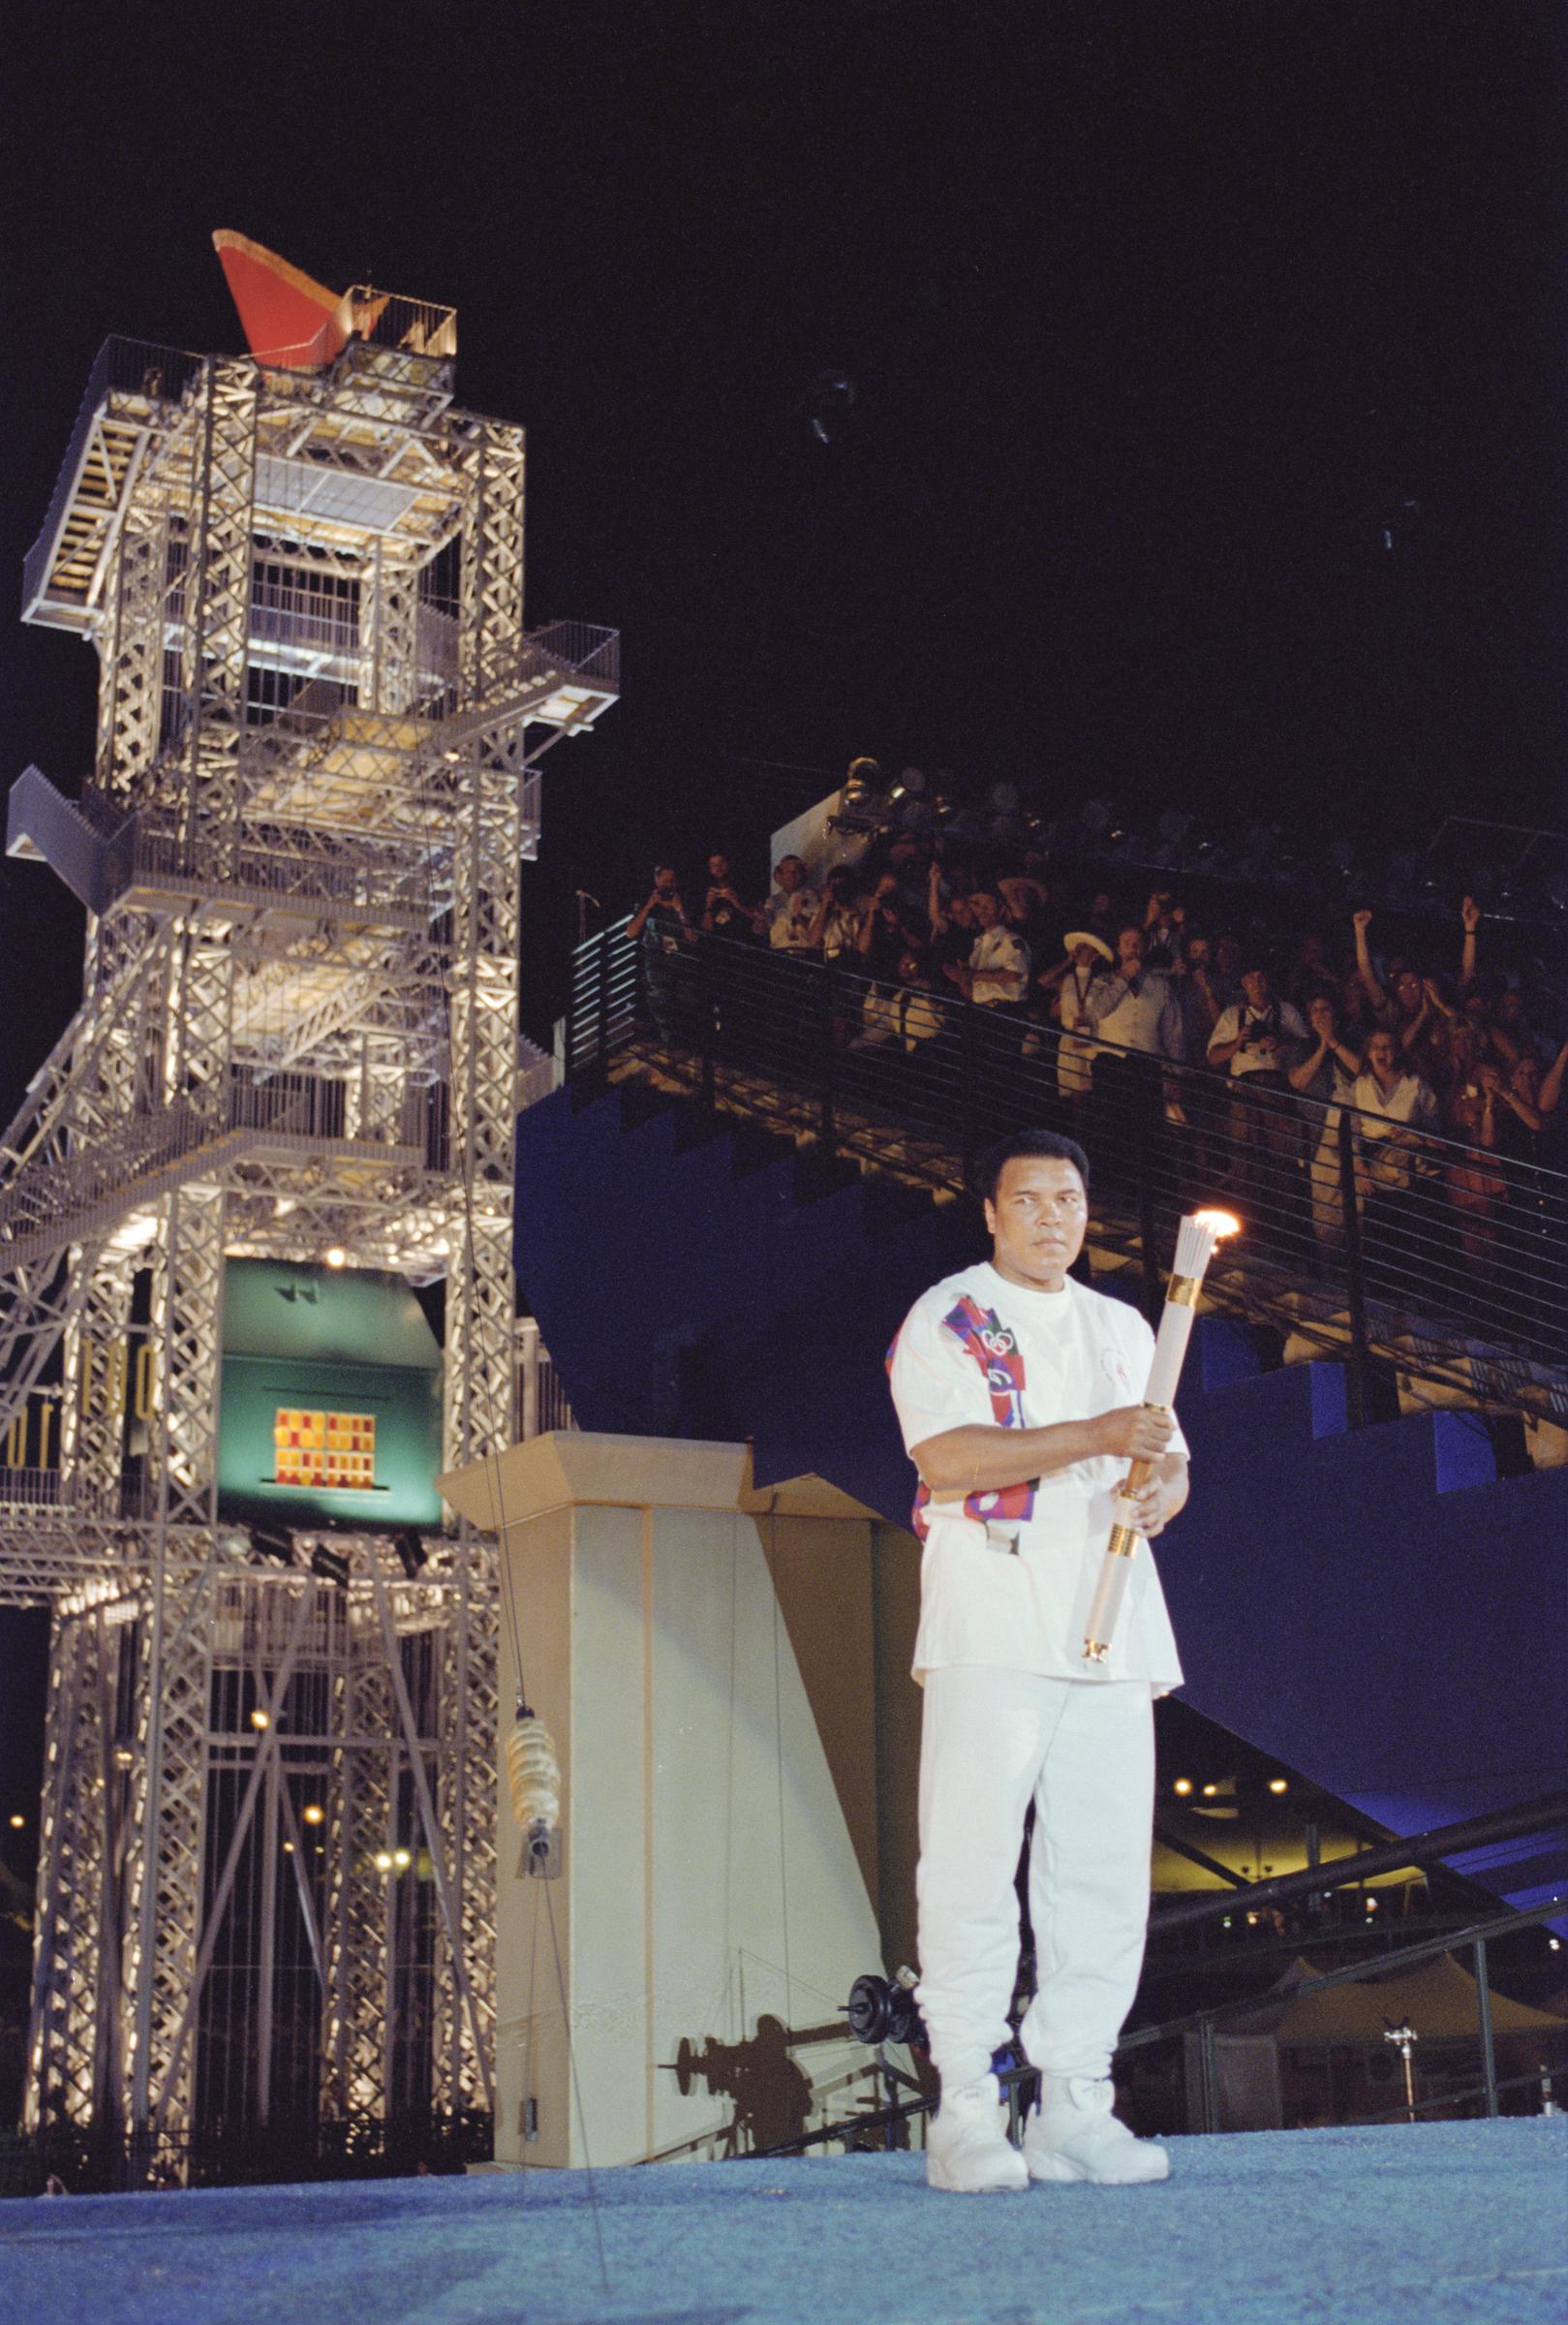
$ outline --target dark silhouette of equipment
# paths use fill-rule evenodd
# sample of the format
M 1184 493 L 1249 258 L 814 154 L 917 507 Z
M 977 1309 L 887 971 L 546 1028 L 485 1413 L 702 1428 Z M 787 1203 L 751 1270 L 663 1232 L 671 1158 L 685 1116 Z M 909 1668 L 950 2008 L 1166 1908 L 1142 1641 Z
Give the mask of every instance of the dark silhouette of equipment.
M 858 2040 L 876 2048 L 888 2042 L 919 2049 L 927 2048 L 927 2037 L 915 1997 L 916 1973 L 904 1968 L 891 1980 L 877 1973 L 866 1973 L 854 1980 L 845 2009 L 849 2032 Z
M 843 2039 L 844 2028 L 839 2020 L 802 2030 L 787 2029 L 780 2019 L 765 2013 L 758 2017 L 753 2037 L 736 2044 L 724 2044 L 708 2035 L 699 2048 L 688 2037 L 682 2036 L 673 2062 L 665 2062 L 683 2098 L 702 2085 L 711 2094 L 732 2100 L 735 2112 L 725 2133 L 727 2154 L 742 2154 L 779 2146 L 803 2137 L 812 2108 L 812 2084 L 790 2053 L 799 2045 Z

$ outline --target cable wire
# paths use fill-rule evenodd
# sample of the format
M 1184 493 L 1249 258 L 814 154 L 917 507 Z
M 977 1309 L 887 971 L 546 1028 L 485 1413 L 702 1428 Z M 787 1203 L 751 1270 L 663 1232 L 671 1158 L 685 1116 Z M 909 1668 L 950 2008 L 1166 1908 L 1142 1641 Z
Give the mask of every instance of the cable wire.
M 599 2259 L 602 2289 L 608 2296 L 610 2288 L 604 2241 L 589 2147 L 575 2046 L 572 2040 L 565 1978 L 553 1907 L 553 1894 L 546 1882 L 545 1898 L 568 2051 L 569 2072 L 583 2152 L 583 2164 L 590 2199 L 590 2209 Z

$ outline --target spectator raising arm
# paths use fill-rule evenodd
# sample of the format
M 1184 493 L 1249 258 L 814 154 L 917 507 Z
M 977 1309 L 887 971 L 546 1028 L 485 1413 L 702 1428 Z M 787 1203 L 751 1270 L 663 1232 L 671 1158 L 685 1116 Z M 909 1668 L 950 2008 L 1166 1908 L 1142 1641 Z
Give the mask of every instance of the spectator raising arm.
M 1461 923 L 1464 930 L 1460 976 L 1460 991 L 1461 996 L 1468 993 L 1474 983 L 1477 962 L 1477 934 L 1481 918 L 1481 912 L 1473 897 L 1466 895 L 1461 901 Z
M 1074 965 L 1073 954 L 1069 951 L 1052 968 L 1040 971 L 1035 979 L 1036 985 L 1049 995 L 1058 995 Z
M 1568 1040 L 1559 1049 L 1556 1059 L 1540 1083 L 1536 1101 L 1537 1109 L 1543 1118 L 1554 1114 L 1560 1101 L 1568 1057 Z
M 1370 911 L 1363 908 L 1352 915 L 1355 934 L 1356 970 L 1373 1010 L 1381 1017 L 1387 1011 L 1387 997 L 1373 967 L 1368 942 L 1368 932 L 1373 916 Z
M 1489 1105 L 1493 1111 L 1496 1103 L 1506 1106 L 1527 1132 L 1536 1133 L 1543 1130 L 1545 1117 L 1529 1096 L 1527 1080 L 1524 1089 L 1519 1086 L 1521 1079 L 1529 1075 L 1533 1070 L 1530 1061 L 1522 1061 L 1512 1076 L 1505 1078 L 1495 1067 L 1484 1063 L 1476 1070 Z M 1537 1087 L 1536 1098 L 1541 1094 Z
M 1424 1039 L 1430 1040 L 1434 1016 L 1452 1021 L 1456 1013 L 1449 1008 L 1433 979 L 1428 976 L 1422 979 L 1422 993 L 1421 1006 L 1415 1016 L 1405 1023 L 1399 1036 L 1402 1053 L 1413 1055 L 1419 1051 Z
M 869 974 L 884 976 L 893 971 L 900 956 L 908 951 L 920 952 L 921 936 L 909 923 L 901 906 L 898 880 L 891 871 L 881 874 L 873 896 L 862 910 L 854 946 L 860 958 L 869 964 Z
M 933 938 L 942 935 L 950 924 L 943 906 L 941 874 L 938 861 L 934 857 L 929 867 L 928 885 L 928 914 Z
M 1495 1116 L 1496 1100 L 1502 1085 L 1502 1077 L 1498 1069 L 1489 1062 L 1484 1062 L 1476 1068 L 1477 1079 L 1481 1094 L 1479 1121 L 1469 1126 L 1469 1134 L 1474 1142 L 1487 1149 L 1493 1149 L 1497 1143 Z

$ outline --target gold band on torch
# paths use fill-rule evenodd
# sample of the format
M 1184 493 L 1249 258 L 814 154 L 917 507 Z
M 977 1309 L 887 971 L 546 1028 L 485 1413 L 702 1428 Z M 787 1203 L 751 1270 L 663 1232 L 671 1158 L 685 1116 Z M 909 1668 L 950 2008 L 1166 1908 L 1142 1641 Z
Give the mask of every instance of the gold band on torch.
M 1106 1556 L 1131 1560 L 1140 1537 L 1135 1528 L 1119 1522 L 1113 1526 L 1106 1546 Z M 1133 1497 L 1153 1474 L 1154 1464 L 1147 1459 L 1132 1462 L 1117 1499 Z M 1093 1647 L 1086 1638 L 1085 1651 L 1092 1659 L 1103 1660 L 1105 1650 L 1104 1646 Z M 1154 1414 L 1168 1415 L 1171 1409 L 1146 1402 L 1143 1409 Z
M 1238 1231 L 1240 1223 L 1225 1213 L 1206 1212 L 1184 1218 L 1179 1226 L 1176 1267 L 1168 1283 L 1166 1298 L 1144 1402 L 1144 1410 L 1168 1417 L 1173 1413 L 1175 1390 L 1209 1261 L 1219 1240 Z M 1119 1515 L 1111 1528 L 1086 1629 L 1083 1654 L 1087 1662 L 1102 1668 L 1107 1665 L 1116 1624 L 1141 1535 L 1134 1525 Z M 1124 1507 L 1153 1476 L 1156 1464 L 1149 1459 L 1134 1459 L 1116 1495 L 1114 1506 Z

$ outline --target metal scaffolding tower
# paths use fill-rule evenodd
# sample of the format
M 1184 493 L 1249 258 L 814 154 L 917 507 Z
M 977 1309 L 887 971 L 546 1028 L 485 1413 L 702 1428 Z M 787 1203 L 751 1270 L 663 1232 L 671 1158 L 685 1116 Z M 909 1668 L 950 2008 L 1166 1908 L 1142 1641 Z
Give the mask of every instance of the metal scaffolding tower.
M 617 694 L 618 636 L 574 624 L 523 628 L 524 433 L 453 406 L 453 313 L 357 291 L 348 342 L 328 364 L 290 369 L 110 340 L 91 378 L 45 529 L 26 565 L 25 618 L 90 637 L 101 670 L 96 765 L 74 801 L 30 768 L 11 793 L 8 848 L 46 859 L 88 908 L 83 999 L 0 1146 L 0 1599 L 54 1612 L 27 2115 L 152 2142 L 303 2117 L 485 2106 L 490 2079 L 496 1611 L 490 1546 L 460 1532 L 429 1541 L 424 1565 L 381 1535 L 330 1534 L 347 1584 L 300 1539 L 293 1563 L 260 1563 L 250 1536 L 220 1518 L 217 1469 L 223 1269 L 231 1256 L 383 1270 L 446 1286 L 445 1456 L 452 1468 L 512 1440 L 518 1345 L 510 1249 L 520 863 L 537 852 L 541 752 L 590 726 Z M 29 1462 L 29 1415 L 53 1418 L 53 1457 Z

